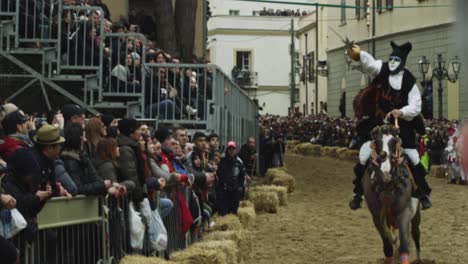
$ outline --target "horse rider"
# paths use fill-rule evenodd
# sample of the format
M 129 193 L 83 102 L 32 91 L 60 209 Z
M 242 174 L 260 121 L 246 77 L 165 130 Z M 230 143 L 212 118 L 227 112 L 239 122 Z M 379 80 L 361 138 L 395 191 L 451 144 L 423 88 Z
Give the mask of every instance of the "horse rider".
M 429 197 L 431 190 L 425 179 L 426 172 L 420 161 L 416 140 L 416 129 L 420 134 L 424 129 L 424 124 L 420 115 L 421 109 L 421 97 L 420 92 L 416 84 L 416 79 L 409 70 L 405 68 L 406 59 L 412 48 L 412 44 L 408 42 L 399 46 L 392 41 L 391 46 L 393 50 L 389 57 L 389 61 L 385 62 L 373 58 L 369 53 L 360 50 L 359 45 L 353 44 L 348 47 L 348 56 L 355 61 L 360 61 L 363 71 L 371 77 L 372 81 L 368 88 L 373 87 L 376 92 L 376 96 L 372 99 L 378 109 L 386 115 L 385 119 L 392 118 L 400 119 L 400 137 L 402 141 L 402 147 L 412 166 L 410 167 L 415 181 L 418 187 L 418 192 L 422 207 L 422 209 L 429 209 L 432 205 Z M 354 172 L 356 177 L 354 181 L 354 195 L 349 205 L 351 209 L 355 210 L 361 207 L 363 188 L 361 182 L 363 176 L 370 156 L 372 151 L 370 141 L 366 141 L 360 149 L 359 156 L 359 161 L 354 168 Z M 358 131 L 364 140 L 370 140 L 370 132 L 374 126 L 379 125 L 382 120 L 374 117 L 369 117 L 358 125 Z

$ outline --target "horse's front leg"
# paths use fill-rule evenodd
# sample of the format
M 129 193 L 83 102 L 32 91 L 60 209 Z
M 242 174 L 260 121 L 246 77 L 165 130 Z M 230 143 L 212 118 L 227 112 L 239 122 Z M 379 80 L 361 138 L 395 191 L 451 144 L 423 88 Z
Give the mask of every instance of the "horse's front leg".
M 383 223 L 381 223 L 379 216 L 373 216 L 373 218 L 374 224 L 380 235 L 383 242 L 383 246 L 384 252 L 386 258 L 385 260 L 385 264 L 393 264 L 393 239 L 390 234 L 390 236 L 385 232 L 383 227 Z
M 400 249 L 399 247 L 400 252 L 401 264 L 408 264 L 410 263 L 409 258 L 409 243 L 410 225 L 412 214 L 410 208 L 406 208 L 402 212 L 397 219 L 398 229 L 399 227 L 400 243 Z

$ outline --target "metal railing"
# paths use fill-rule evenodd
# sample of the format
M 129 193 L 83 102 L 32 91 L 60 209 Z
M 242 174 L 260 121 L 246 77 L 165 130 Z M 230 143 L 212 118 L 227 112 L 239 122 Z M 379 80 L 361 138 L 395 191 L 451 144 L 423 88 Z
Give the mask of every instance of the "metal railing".
M 147 234 L 148 230 L 147 226 L 142 250 L 131 249 L 128 217 L 130 196 L 117 198 L 111 197 L 84 196 L 80 195 L 68 201 L 64 198 L 54 198 L 48 201 L 37 217 L 38 231 L 33 237 L 27 236 L 23 231 L 11 239 L 20 252 L 21 264 L 58 263 L 76 264 L 85 263 L 118 263 L 126 254 L 141 254 L 147 256 L 163 256 L 165 252 L 157 252 L 151 248 L 149 238 Z M 188 247 L 193 241 L 190 235 L 190 230 L 182 233 L 180 209 L 183 208 L 177 195 L 182 194 L 186 199 L 185 206 L 189 206 L 188 201 L 189 191 L 186 187 L 178 186 L 173 186 L 167 194 L 167 198 L 171 199 L 174 206 L 168 216 L 163 219 L 168 233 L 168 244 L 167 249 L 168 253 Z M 160 213 L 160 194 L 156 198 L 157 207 Z M 143 219 L 144 224 L 149 220 Z
M 255 72 L 242 71 L 238 73 L 237 76 L 233 76 L 233 80 L 236 84 L 242 88 L 254 87 L 258 85 L 257 82 L 258 78 L 258 74 L 259 73 Z
M 208 117 L 207 107 L 213 99 L 213 65 L 191 64 L 164 64 L 148 63 L 142 65 L 147 73 L 144 85 L 145 107 L 145 118 L 162 120 L 174 122 L 181 124 L 202 124 L 206 125 Z
M 109 67 L 106 69 L 103 82 L 104 84 L 103 88 L 99 95 L 100 100 L 102 100 L 103 96 L 118 97 L 128 97 L 133 96 L 140 97 L 143 101 L 143 89 L 148 72 L 145 68 L 146 54 L 146 43 L 147 41 L 144 35 L 137 33 L 106 33 L 106 43 L 109 43 L 110 48 L 108 56 L 109 60 Z
M 3 0 L 1 1 L 0 2 L 0 16 L 12 16 L 16 15 L 16 1 L 14 0 Z
M 47 43 L 57 43 L 56 23 L 56 19 L 59 12 L 58 11 L 62 10 L 62 1 L 34 0 L 16 0 L 16 22 L 17 30 L 16 47 L 18 47 L 20 43 L 29 43 L 41 45 Z
M 17 236 L 12 239 L 19 250 L 22 264 L 51 263 L 98 263 L 109 259 L 109 253 L 106 246 L 107 231 L 106 222 L 107 220 L 100 211 L 100 203 L 98 197 L 90 197 L 78 196 L 67 202 L 64 198 L 55 198 L 48 201 L 37 217 L 39 231 L 33 237 L 27 236 L 25 232 L 22 232 Z

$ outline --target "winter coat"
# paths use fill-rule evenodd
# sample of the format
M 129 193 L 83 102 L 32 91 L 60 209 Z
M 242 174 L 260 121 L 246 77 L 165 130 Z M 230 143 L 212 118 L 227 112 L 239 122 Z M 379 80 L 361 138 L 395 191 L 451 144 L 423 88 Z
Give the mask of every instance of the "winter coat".
M 31 241 L 34 239 L 38 229 L 37 216 L 44 206 L 45 201 L 40 201 L 39 197 L 35 195 L 37 190 L 33 184 L 28 185 L 21 182 L 13 175 L 9 174 L 3 179 L 2 183 L 4 191 L 12 196 L 16 199 L 16 207 L 28 223 L 27 227 L 21 231 L 20 235 L 26 240 Z
M 253 170 L 254 160 L 251 159 L 252 157 L 256 152 L 256 150 L 255 149 L 251 149 L 247 144 L 244 144 L 241 148 L 240 152 L 238 153 L 238 157 L 242 160 L 246 168 L 247 173 L 251 173 Z
M 55 173 L 55 169 L 54 160 L 52 160 L 47 157 L 36 148 L 33 152 L 40 169 L 38 173 L 32 176 L 35 188 L 34 194 L 38 189 L 45 190 L 47 186 L 45 185 L 50 184 L 52 191 L 52 196 L 60 196 L 59 189 L 57 183 L 57 178 Z
M 94 163 L 98 176 L 101 180 L 109 180 L 114 183 L 117 182 L 122 185 L 126 188 L 128 192 L 132 192 L 135 187 L 135 183 L 129 180 L 121 182 L 117 181 L 121 178 L 119 174 L 121 172 L 114 165 L 111 160 L 106 160 L 96 159 Z
M 121 171 L 119 182 L 131 181 L 136 185 L 132 193 L 134 201 L 138 202 L 142 201 L 144 197 L 143 188 L 145 181 L 142 161 L 140 155 L 140 147 L 138 143 L 130 138 L 120 133 L 118 137 L 118 142 L 120 154 L 119 160 L 120 168 L 120 173 Z
M 82 152 L 71 150 L 66 150 L 62 152 L 61 157 L 65 165 L 66 170 L 70 175 L 72 179 L 75 183 L 78 189 L 78 194 L 91 195 L 104 195 L 107 193 L 107 189 L 103 181 L 98 178 L 97 173 L 94 167 L 88 157 Z
M 217 171 L 218 180 L 217 191 L 232 191 L 239 190 L 243 188 L 246 174 L 245 167 L 240 158 L 235 156 L 233 157 L 224 157 L 222 158 Z
M 7 157 L 18 149 L 21 148 L 32 148 L 32 143 L 30 143 L 31 145 L 17 137 L 13 136 L 8 136 L 3 139 L 4 143 L 0 145 L 0 157 L 5 160 L 6 160 Z
M 66 170 L 64 162 L 60 159 L 56 159 L 54 162 L 54 170 L 56 177 L 57 181 L 61 183 L 62 187 L 66 189 L 70 194 L 74 196 L 78 194 L 78 189 L 75 183 L 72 179 L 71 177 Z

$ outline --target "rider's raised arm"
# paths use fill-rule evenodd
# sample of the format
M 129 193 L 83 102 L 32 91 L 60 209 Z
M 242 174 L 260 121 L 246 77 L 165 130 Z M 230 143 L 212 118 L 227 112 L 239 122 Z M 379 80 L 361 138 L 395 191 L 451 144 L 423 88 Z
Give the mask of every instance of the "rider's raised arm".
M 382 67 L 382 60 L 376 60 L 368 53 L 364 51 L 360 51 L 360 61 L 362 68 L 363 72 L 367 74 L 373 79 L 374 78 L 379 74 Z
M 403 114 L 402 118 L 408 121 L 410 121 L 415 117 L 419 115 L 421 111 L 421 103 L 422 105 L 421 95 L 419 89 L 416 84 L 415 84 L 411 90 L 408 95 L 408 105 L 401 108 L 400 110 L 401 110 Z

